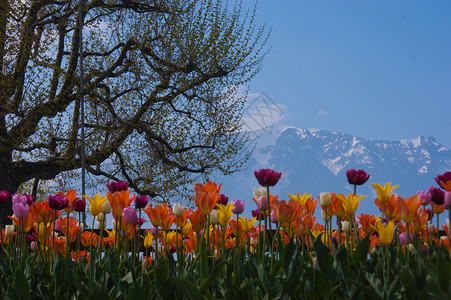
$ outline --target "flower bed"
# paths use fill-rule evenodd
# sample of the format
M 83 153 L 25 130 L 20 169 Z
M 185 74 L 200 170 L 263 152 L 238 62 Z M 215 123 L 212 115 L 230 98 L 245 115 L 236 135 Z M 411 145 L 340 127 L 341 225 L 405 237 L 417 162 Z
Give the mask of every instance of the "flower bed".
M 262 188 L 254 190 L 255 211 L 252 219 L 242 216 L 245 202 L 241 200 L 228 201 L 227 197 L 220 194 L 221 185 L 211 182 L 194 184 L 194 201 L 196 207 L 188 209 L 181 205 L 149 204 L 146 196 L 131 196 L 126 183 L 114 182 L 108 184 L 107 196 L 78 197 L 74 190 L 49 196 L 45 201 L 36 202 L 28 195 L 11 195 L 14 214 L 11 218 L 15 224 L 2 226 L 0 238 L 2 253 L 0 257 L 0 292 L 7 298 L 16 299 L 29 298 L 58 299 L 62 298 L 91 299 L 95 297 L 110 298 L 216 298 L 235 299 L 312 298 L 425 299 L 446 299 L 451 297 L 449 231 L 445 224 L 441 235 L 438 227 L 440 214 L 451 208 L 451 171 L 436 177 L 439 188 L 432 188 L 405 198 L 394 193 L 397 186 L 373 184 L 378 196 L 374 201 L 381 211 L 381 215 L 355 214 L 361 200 L 366 197 L 357 194 L 357 187 L 370 178 L 363 170 L 347 170 L 348 182 L 354 186 L 354 192 L 347 195 L 323 193 L 316 199 L 307 194 L 288 195 L 288 202 L 270 194 L 270 187 L 277 183 L 282 174 L 266 169 L 254 173 Z M 85 231 L 79 215 L 85 210 L 85 198 L 89 203 L 89 211 L 93 217 L 90 229 Z M 112 230 L 105 230 L 105 217 L 109 213 L 114 219 Z M 318 221 L 313 215 L 319 201 L 324 220 Z M 9 194 L 3 190 L 0 194 L 0 203 L 4 204 L 9 198 Z M 141 228 L 146 217 L 153 224 L 152 229 Z M 94 233 L 95 221 L 98 228 Z

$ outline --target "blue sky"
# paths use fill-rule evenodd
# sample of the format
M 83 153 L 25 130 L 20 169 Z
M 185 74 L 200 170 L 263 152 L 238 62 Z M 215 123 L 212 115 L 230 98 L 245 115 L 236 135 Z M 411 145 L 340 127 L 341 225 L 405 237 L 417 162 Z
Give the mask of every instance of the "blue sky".
M 451 1 L 436 0 L 432 1 L 391 1 L 339 0 L 317 1 L 292 0 L 286 1 L 258 0 L 257 21 L 273 28 L 269 43 L 271 49 L 263 64 L 262 70 L 250 83 L 250 93 L 255 94 L 264 92 L 284 110 L 280 124 L 308 128 L 318 128 L 353 134 L 363 138 L 392 140 L 409 139 L 421 135 L 434 137 L 451 150 Z

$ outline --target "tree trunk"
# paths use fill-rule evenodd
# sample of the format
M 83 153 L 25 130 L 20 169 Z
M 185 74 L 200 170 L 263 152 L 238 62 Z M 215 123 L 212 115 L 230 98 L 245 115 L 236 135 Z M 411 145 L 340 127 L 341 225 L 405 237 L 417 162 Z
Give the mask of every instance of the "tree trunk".
M 12 157 L 6 153 L 0 153 L 0 190 L 7 190 L 11 195 L 16 193 L 21 183 L 17 180 L 12 172 L 13 168 L 12 167 Z M 6 203 L 2 206 L 1 211 L 1 219 L 2 225 L 9 224 L 13 223 L 11 221 L 7 216 L 12 216 L 13 212 L 12 207 L 11 196 Z

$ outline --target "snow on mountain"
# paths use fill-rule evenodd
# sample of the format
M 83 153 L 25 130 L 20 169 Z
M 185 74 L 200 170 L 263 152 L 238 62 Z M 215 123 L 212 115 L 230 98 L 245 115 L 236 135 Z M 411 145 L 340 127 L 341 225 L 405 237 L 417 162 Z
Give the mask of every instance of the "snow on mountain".
M 391 182 L 400 186 L 396 191 L 399 195 L 408 196 L 419 190 L 423 190 L 436 185 L 434 177 L 446 171 L 451 170 L 451 151 L 439 143 L 432 137 L 425 137 L 421 136 L 413 139 L 405 139 L 398 141 L 368 140 L 347 134 L 325 130 L 311 129 L 304 129 L 279 125 L 265 128 L 254 132 L 252 142 L 255 146 L 253 155 L 244 167 L 244 171 L 228 176 L 214 178 L 218 182 L 224 183 L 222 191 L 232 199 L 252 200 L 253 187 L 258 187 L 258 183 L 254 176 L 253 171 L 263 168 L 270 168 L 283 174 L 281 179 L 277 185 L 271 189 L 271 193 L 278 194 L 281 199 L 287 199 L 286 193 L 295 194 L 298 190 L 301 194 L 305 192 L 318 195 L 322 192 L 348 193 L 353 188 L 348 184 L 345 173 L 347 169 L 363 169 L 371 176 L 369 182 L 357 188 L 358 194 L 369 195 L 361 204 L 362 212 L 372 208 L 374 214 L 374 199 L 376 195 L 370 183 L 384 183 Z

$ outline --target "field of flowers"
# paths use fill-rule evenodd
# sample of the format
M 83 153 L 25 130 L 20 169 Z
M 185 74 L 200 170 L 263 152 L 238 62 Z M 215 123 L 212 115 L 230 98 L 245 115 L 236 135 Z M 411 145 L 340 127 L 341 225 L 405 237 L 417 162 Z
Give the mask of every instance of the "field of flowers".
M 45 201 L 35 202 L 31 196 L 0 191 L 0 209 L 11 198 L 14 215 L 9 217 L 14 224 L 0 226 L 0 294 L 9 299 L 183 299 L 362 299 L 451 299 L 451 271 L 448 222 L 439 229 L 440 215 L 448 209 L 448 218 L 451 213 L 451 171 L 436 176 L 437 187 L 405 197 L 396 194 L 397 185 L 371 183 L 378 195 L 373 201 L 380 209 L 380 215 L 355 214 L 361 200 L 367 197 L 357 194 L 357 187 L 368 182 L 369 176 L 364 170 L 347 170 L 347 181 L 354 186 L 354 192 L 349 194 L 322 193 L 317 197 L 307 194 L 287 194 L 288 201 L 270 193 L 270 188 L 277 184 L 282 174 L 269 169 L 254 171 L 258 183 L 263 187 L 254 190 L 253 202 L 236 199 L 229 202 L 227 197 L 220 193 L 221 185 L 211 182 L 194 184 L 194 207 L 188 209 L 180 204 L 150 204 L 147 196 L 131 195 L 126 182 L 109 182 L 106 196 L 96 195 L 92 198 L 84 195 L 78 196 L 75 190 L 48 196 Z M 92 223 L 86 231 L 81 221 L 81 214 L 86 208 L 88 200 Z M 255 206 L 251 219 L 242 216 L 245 206 Z M 112 229 L 106 229 L 105 220 L 109 213 L 114 219 Z M 319 203 L 323 220 L 316 220 L 314 213 Z M 143 223 L 151 221 L 152 229 L 141 229 Z

